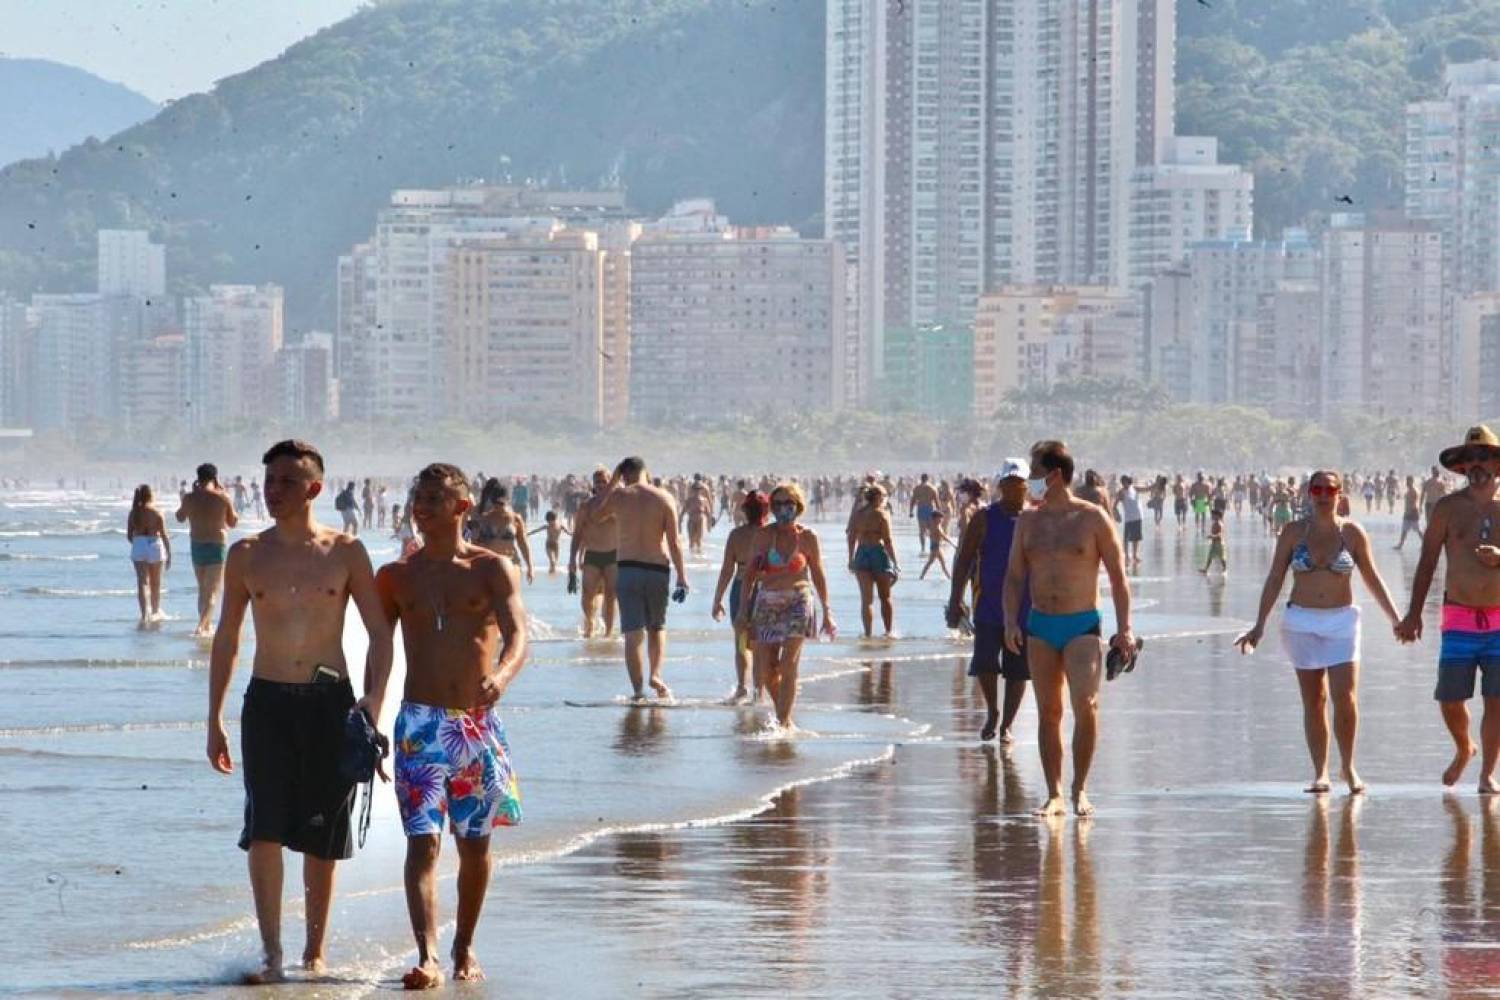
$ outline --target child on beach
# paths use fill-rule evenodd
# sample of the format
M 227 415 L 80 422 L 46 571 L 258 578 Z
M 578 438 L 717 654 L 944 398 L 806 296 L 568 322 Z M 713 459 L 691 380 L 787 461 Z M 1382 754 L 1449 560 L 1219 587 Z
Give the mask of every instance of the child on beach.
M 928 531 L 930 539 L 930 545 L 928 558 L 918 578 L 925 579 L 925 574 L 935 562 L 940 566 L 945 578 L 952 579 L 942 549 L 943 544 L 952 544 L 952 538 L 946 534 L 947 512 L 943 507 L 935 508 L 928 521 Z
M 1217 558 L 1223 573 L 1227 576 L 1227 563 L 1225 551 L 1225 538 L 1224 511 L 1215 509 L 1212 513 L 1209 534 L 1209 546 L 1207 558 L 1204 567 L 1200 568 L 1200 573 L 1207 575 Z
M 570 533 L 566 526 L 561 523 L 555 510 L 549 508 L 544 519 L 544 525 L 527 533 L 533 535 L 546 531 L 545 549 L 549 564 L 548 574 L 557 574 L 560 551 L 560 536 Z

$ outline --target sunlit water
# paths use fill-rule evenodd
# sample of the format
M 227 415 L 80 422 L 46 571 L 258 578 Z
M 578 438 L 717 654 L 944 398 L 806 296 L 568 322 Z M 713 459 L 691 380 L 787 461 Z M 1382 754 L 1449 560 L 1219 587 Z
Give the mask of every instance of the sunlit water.
M 1269 547 L 1257 525 L 1232 520 L 1228 580 L 1197 575 L 1203 542 L 1150 530 L 1135 588 L 1148 647 L 1138 671 L 1106 686 L 1093 822 L 1033 820 L 1041 789 L 1031 705 L 1022 710 L 1019 745 L 1003 752 L 976 743 L 982 703 L 964 673 L 966 649 L 941 627 L 947 581 L 921 580 L 908 522 L 898 540 L 907 572 L 897 588 L 899 641 L 808 646 L 797 741 L 765 740 L 761 712 L 714 706 L 733 684 L 727 630 L 707 616 L 724 527 L 690 568 L 695 588 L 685 607 L 673 607 L 667 678 L 686 706 L 635 711 L 611 703 L 628 690 L 618 644 L 576 639 L 577 610 L 560 577 L 541 574 L 525 594 L 540 642 L 503 708 L 523 786 L 527 822 L 496 834 L 497 871 L 479 943 L 497 993 L 537 996 L 802 994 L 806 995 L 1474 995 L 1500 985 L 1500 814 L 1473 794 L 1473 768 L 1452 797 L 1436 781 L 1451 751 L 1431 698 L 1436 643 L 1399 648 L 1367 598 L 1360 765 L 1371 791 L 1364 802 L 1303 795 L 1308 770 L 1295 683 L 1274 635 L 1248 660 L 1229 643 L 1252 615 Z M 170 574 L 163 629 L 139 633 L 120 497 L 40 491 L 0 497 L 0 983 L 35 991 L 214 993 L 257 954 L 241 851 L 241 784 L 211 772 L 203 758 L 207 647 L 191 638 L 194 594 L 186 558 Z M 279 992 L 354 995 L 385 988 L 410 959 L 394 799 L 381 787 L 368 846 L 341 869 L 329 948 L 335 982 Z M 1394 522 L 1370 524 L 1380 562 L 1402 604 L 1416 552 L 1393 553 Z M 853 579 L 832 573 L 835 608 L 845 632 L 858 628 Z M 288 952 L 301 947 L 295 866 L 288 866 Z M 376 563 L 394 557 L 393 541 L 370 538 Z M 351 614 L 350 657 L 360 656 L 362 631 Z M 836 550 L 842 523 L 816 525 Z

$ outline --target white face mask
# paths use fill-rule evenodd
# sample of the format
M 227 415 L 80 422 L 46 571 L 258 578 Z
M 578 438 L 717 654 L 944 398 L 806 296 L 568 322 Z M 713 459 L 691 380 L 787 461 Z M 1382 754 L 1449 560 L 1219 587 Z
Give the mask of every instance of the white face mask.
M 1048 488 L 1045 474 L 1040 478 L 1027 479 L 1028 494 L 1034 500 L 1040 500 L 1044 498 Z

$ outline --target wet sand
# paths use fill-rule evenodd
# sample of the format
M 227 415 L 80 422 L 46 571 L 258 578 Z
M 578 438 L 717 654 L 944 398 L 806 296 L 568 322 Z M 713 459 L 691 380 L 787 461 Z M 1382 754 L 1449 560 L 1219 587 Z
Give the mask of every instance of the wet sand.
M 1310 796 L 1296 682 L 1272 629 L 1260 653 L 1244 659 L 1229 644 L 1252 614 L 1270 546 L 1256 528 L 1230 520 L 1230 577 L 1206 580 L 1194 571 L 1206 543 L 1149 533 L 1135 587 L 1148 648 L 1137 671 L 1106 686 L 1091 795 L 1100 812 L 1093 820 L 1034 818 L 1043 796 L 1031 700 L 1022 708 L 1014 747 L 978 744 L 983 702 L 966 674 L 967 649 L 934 633 L 944 588 L 903 584 L 897 591 L 902 626 L 928 637 L 839 648 L 842 669 L 804 687 L 800 710 L 809 729 L 862 734 L 843 756 L 867 763 L 775 795 L 764 812 L 729 822 L 645 823 L 551 860 L 498 866 L 476 946 L 491 980 L 463 994 L 544 997 L 876 996 L 1437 997 L 1500 994 L 1500 803 L 1475 795 L 1476 764 L 1450 795 L 1437 782 L 1452 750 L 1431 698 L 1437 642 L 1399 647 L 1359 587 L 1366 625 L 1359 764 L 1369 794 Z M 612 811 L 633 797 L 645 805 L 688 785 L 682 748 L 726 738 L 737 766 L 714 772 L 737 784 L 745 774 L 827 776 L 805 760 L 829 740 L 754 740 L 754 716 L 730 710 L 573 709 L 585 721 L 577 752 L 611 754 L 620 784 L 607 790 Z M 265 997 L 360 996 L 392 990 L 411 957 L 402 899 L 387 873 L 383 883 L 338 898 L 331 951 L 336 981 L 259 990 Z M 190 951 L 191 968 L 175 970 L 163 952 L 158 976 L 113 982 L 102 976 L 68 992 L 242 995 Z M 1401 604 L 1417 552 L 1391 553 L 1396 524 L 1384 518 L 1370 525 L 1381 565 Z M 528 789 L 538 803 L 561 795 L 580 809 L 594 792 L 561 776 Z M 878 736 L 857 714 L 919 722 L 894 738 Z M 446 948 L 453 909 L 450 843 L 441 893 Z M 243 956 L 244 927 L 223 957 Z M 301 940 L 288 906 L 288 950 Z M 248 890 L 233 895 L 248 914 Z

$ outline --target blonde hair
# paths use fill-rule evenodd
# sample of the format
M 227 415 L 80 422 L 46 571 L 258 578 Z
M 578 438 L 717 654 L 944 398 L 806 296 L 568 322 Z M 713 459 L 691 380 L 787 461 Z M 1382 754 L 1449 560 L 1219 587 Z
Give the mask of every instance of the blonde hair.
M 770 499 L 774 504 L 777 494 L 784 494 L 792 500 L 796 507 L 799 515 L 806 511 L 806 502 L 804 494 L 798 485 L 794 482 L 787 481 L 780 483 L 773 488 L 770 494 Z

